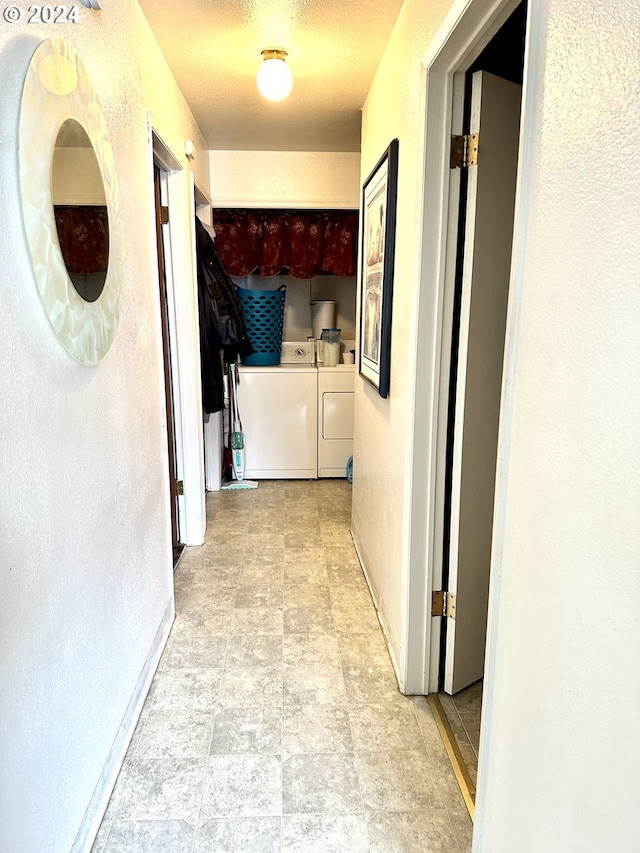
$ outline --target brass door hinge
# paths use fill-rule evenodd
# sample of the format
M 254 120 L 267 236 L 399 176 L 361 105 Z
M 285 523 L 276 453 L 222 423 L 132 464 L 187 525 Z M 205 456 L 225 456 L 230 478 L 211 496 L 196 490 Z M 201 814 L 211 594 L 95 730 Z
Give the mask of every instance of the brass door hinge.
M 466 135 L 453 135 L 451 141 L 450 166 L 452 169 L 459 168 L 465 168 L 478 164 L 479 133 Z
M 160 206 L 160 224 L 165 225 L 169 223 L 169 206 Z
M 440 590 L 432 592 L 432 606 L 431 615 L 445 617 L 455 620 L 456 616 L 456 594 Z
M 184 485 L 183 480 L 176 480 L 176 493 L 179 497 L 180 496 L 184 495 Z

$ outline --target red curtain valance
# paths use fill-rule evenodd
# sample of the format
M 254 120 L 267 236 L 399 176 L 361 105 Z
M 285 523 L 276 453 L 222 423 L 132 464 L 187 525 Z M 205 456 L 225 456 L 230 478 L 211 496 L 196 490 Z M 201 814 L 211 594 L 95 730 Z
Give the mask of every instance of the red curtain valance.
M 109 253 L 109 238 L 107 206 L 55 206 L 54 211 L 59 242 L 65 264 L 71 273 L 86 275 L 107 269 Z
M 216 237 L 216 248 L 227 271 L 232 276 L 243 277 L 258 271 L 261 276 L 272 276 L 285 273 L 297 278 L 308 279 L 323 271 L 338 276 L 355 275 L 357 250 L 357 211 L 312 211 L 214 210 L 213 221 Z

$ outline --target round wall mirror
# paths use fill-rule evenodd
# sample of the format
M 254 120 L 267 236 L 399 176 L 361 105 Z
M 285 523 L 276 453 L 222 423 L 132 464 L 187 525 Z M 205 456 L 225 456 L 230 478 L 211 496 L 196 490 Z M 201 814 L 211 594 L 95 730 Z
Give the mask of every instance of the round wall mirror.
M 94 365 L 104 358 L 114 341 L 120 315 L 120 280 L 122 272 L 123 240 L 119 209 L 119 194 L 114 158 L 101 105 L 84 66 L 71 46 L 61 39 L 48 39 L 37 48 L 29 65 L 23 89 L 20 120 L 20 179 L 23 219 L 34 275 L 44 307 L 54 331 L 70 355 L 83 364 Z
M 102 293 L 106 282 L 109 257 L 109 234 L 108 211 L 99 164 L 89 137 L 83 127 L 74 119 L 67 119 L 60 128 L 55 145 L 52 172 L 52 198 L 58 240 L 69 278 L 79 295 L 88 302 L 95 302 Z

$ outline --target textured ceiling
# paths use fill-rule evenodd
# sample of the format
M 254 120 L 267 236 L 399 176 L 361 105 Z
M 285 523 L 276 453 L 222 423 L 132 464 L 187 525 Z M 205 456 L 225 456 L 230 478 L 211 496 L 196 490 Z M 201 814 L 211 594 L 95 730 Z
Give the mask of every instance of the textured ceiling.
M 238 150 L 291 150 L 358 151 L 360 147 L 360 113 L 376 68 L 402 4 L 400 0 L 254 0 L 138 0 L 210 149 Z M 281 103 L 268 102 L 258 93 L 255 80 L 263 48 L 286 48 L 294 82 L 292 94 Z

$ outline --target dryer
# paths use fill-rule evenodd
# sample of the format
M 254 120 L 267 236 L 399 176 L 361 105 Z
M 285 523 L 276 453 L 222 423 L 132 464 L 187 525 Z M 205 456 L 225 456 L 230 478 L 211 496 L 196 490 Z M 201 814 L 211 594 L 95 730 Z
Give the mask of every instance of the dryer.
M 346 466 L 348 459 L 352 454 L 353 438 L 355 365 L 340 364 L 334 367 L 318 367 L 318 477 L 346 477 Z

